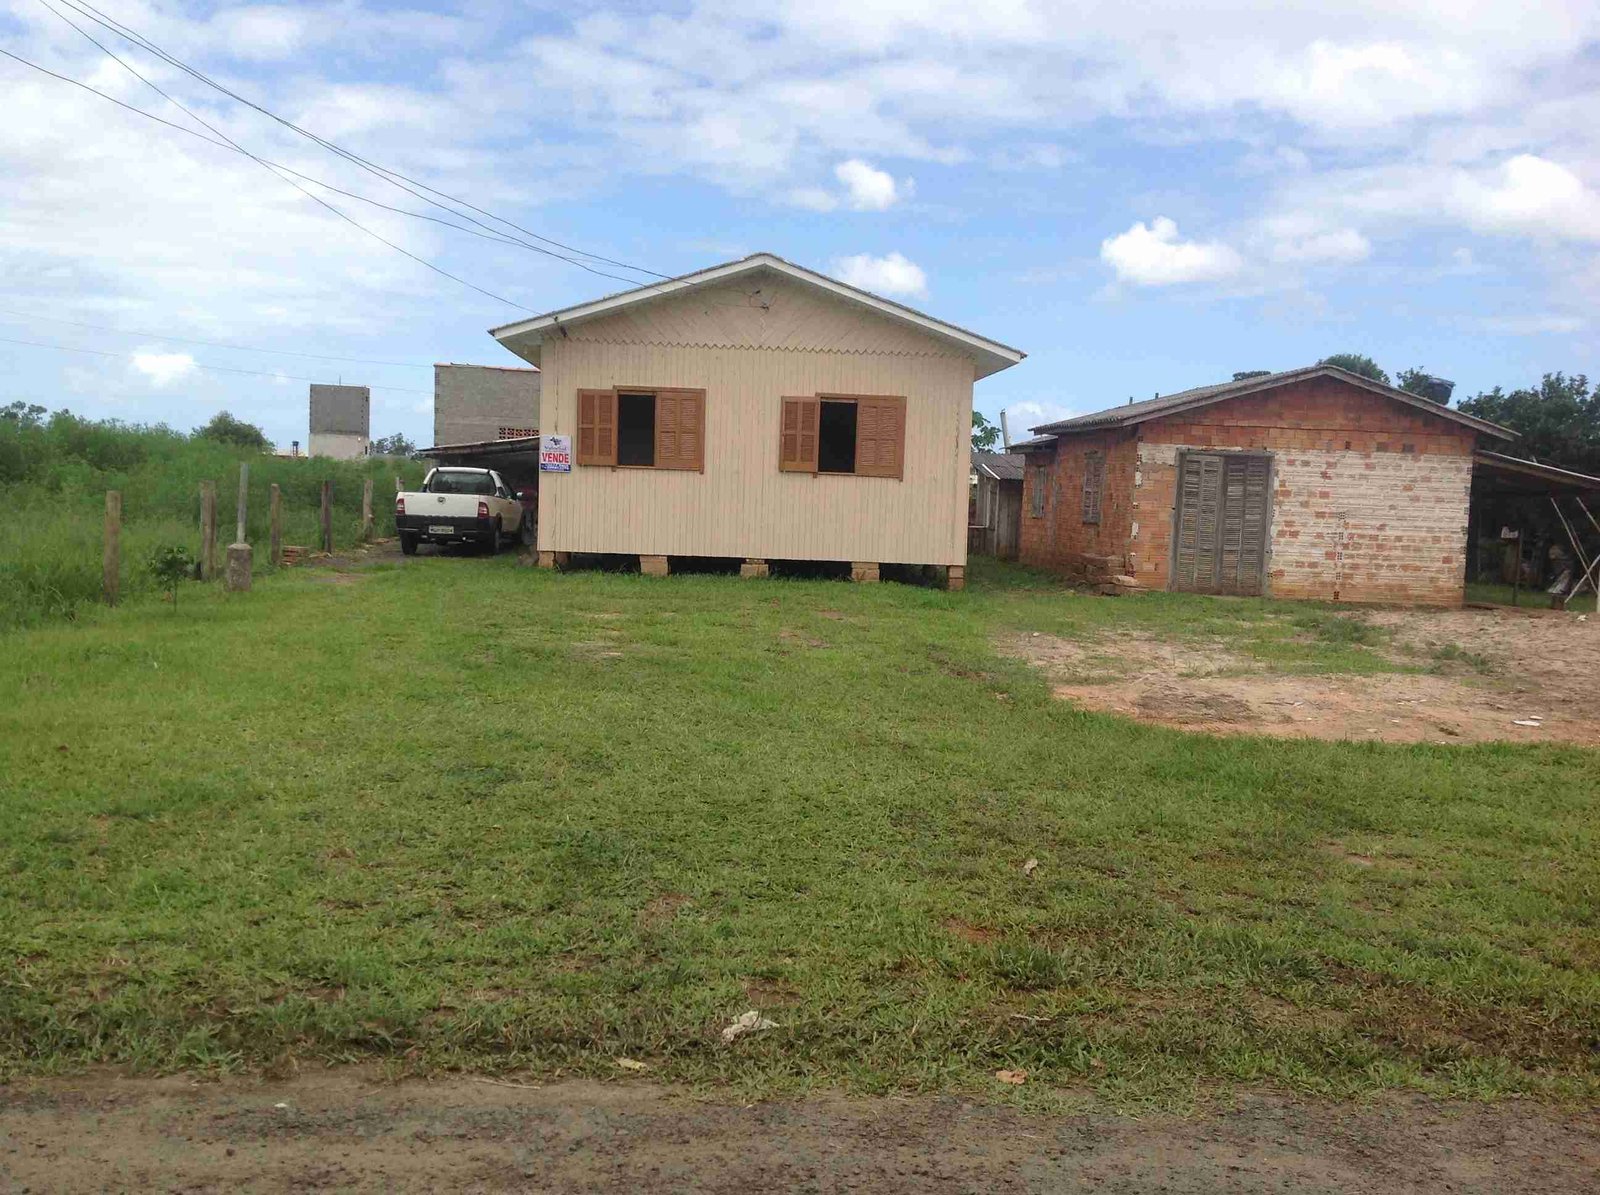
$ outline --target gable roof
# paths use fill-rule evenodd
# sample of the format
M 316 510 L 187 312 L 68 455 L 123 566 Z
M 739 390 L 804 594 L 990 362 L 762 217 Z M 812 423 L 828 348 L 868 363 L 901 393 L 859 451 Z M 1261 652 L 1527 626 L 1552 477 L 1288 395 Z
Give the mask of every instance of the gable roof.
M 772 271 L 860 305 L 953 345 L 977 361 L 979 379 L 1020 362 L 1026 355 L 1022 351 L 914 309 L 805 268 L 763 251 L 731 262 L 618 293 L 491 329 L 489 333 L 517 355 L 537 364 L 539 346 L 548 335 L 588 319 L 603 316 L 624 307 L 694 290 L 760 271 Z
M 971 454 L 972 468 L 1000 481 L 1023 481 L 1025 459 L 1021 454 L 1009 453 L 997 453 L 976 449 L 972 449 Z
M 1052 437 L 1108 428 L 1133 426 L 1151 419 L 1317 377 L 1333 378 L 1500 439 L 1515 440 L 1517 432 L 1332 365 L 1316 365 L 1241 380 L 1199 387 L 1034 427 L 1030 430 L 1042 436 Z M 1011 447 L 1039 447 L 1051 442 L 1047 439 L 1015 444 Z

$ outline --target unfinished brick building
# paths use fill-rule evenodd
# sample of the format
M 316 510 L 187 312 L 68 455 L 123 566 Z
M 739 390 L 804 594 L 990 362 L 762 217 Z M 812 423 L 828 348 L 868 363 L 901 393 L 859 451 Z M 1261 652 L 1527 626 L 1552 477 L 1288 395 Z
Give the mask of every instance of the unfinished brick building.
M 1454 606 L 1464 599 L 1466 537 L 1474 452 L 1481 438 L 1511 441 L 1514 432 L 1333 366 L 1313 366 L 1135 402 L 1033 429 L 1037 438 L 1011 448 L 1026 454 L 1020 560 L 1095 582 L 1121 576 L 1149 588 L 1328 600 Z

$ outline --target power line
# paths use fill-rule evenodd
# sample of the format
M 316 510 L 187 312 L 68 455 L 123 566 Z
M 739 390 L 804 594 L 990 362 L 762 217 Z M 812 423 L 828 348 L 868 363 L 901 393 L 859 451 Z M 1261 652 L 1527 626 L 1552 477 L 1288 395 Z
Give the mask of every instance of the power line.
M 396 187 L 451 214 L 468 220 L 491 232 L 498 232 L 464 212 L 437 202 L 413 188 L 419 188 L 505 225 L 546 244 L 592 260 L 664 280 L 668 275 L 580 249 L 534 232 L 516 223 L 401 173 L 379 165 L 296 124 L 231 89 L 172 55 L 132 28 L 102 12 L 86 0 L 60 0 L 75 11 L 218 91 L 321 146 Z M 519 241 L 529 249 L 544 253 L 602 276 L 637 285 L 637 280 L 619 277 L 557 253 Z
M 216 147 L 248 157 L 255 156 L 267 165 L 334 193 L 397 214 L 433 223 L 500 244 L 523 248 L 530 248 L 519 239 L 455 223 L 431 214 L 398 207 L 339 187 L 276 161 L 248 153 L 225 141 L 211 137 L 199 131 L 165 119 L 153 113 L 130 104 L 79 80 L 60 74 L 0 46 L 0 54 L 49 77 L 71 85 L 130 112 Z
M 188 108 L 114 53 L 45 0 L 40 0 L 41 4 L 131 74 L 196 121 L 262 166 L 276 177 L 288 183 L 315 202 L 354 227 L 395 251 L 445 277 L 503 304 L 528 311 L 534 310 L 478 286 L 407 250 L 357 221 L 347 213 L 307 189 L 292 178 L 287 177 Z
M 131 359 L 131 354 L 127 354 L 4 337 L 0 337 L 0 343 L 18 345 L 91 355 L 117 359 Z M 208 371 L 304 382 L 319 384 L 329 384 L 314 378 L 192 362 L 193 368 Z M 424 394 L 432 396 L 432 390 L 375 385 L 368 389 L 413 394 Z
M 271 354 L 335 362 L 356 363 L 419 369 L 432 369 L 432 364 L 317 354 L 234 344 L 123 329 L 104 325 L 62 319 L 0 309 L 0 316 L 9 316 L 24 321 L 39 321 L 107 332 L 137 338 L 213 347 L 236 351 Z

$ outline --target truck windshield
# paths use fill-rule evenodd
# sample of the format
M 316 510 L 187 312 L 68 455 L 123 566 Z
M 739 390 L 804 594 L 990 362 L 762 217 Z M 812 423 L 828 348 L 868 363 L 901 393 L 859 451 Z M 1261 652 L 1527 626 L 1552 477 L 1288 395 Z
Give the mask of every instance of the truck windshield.
M 496 491 L 492 478 L 486 473 L 474 471 L 450 471 L 440 470 L 435 473 L 426 487 L 426 492 L 445 494 L 478 495 L 491 495 Z

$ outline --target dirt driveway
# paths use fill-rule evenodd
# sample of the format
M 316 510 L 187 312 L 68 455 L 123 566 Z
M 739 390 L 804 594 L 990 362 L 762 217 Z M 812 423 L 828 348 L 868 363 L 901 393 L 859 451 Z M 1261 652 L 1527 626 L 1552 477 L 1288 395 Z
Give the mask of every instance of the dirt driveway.
M 640 1083 L 565 1082 L 533 1089 L 470 1079 L 384 1083 L 371 1073 L 346 1068 L 287 1081 L 87 1078 L 0 1086 L 0 1187 L 17 1191 L 298 1191 L 359 1190 L 493 1191 L 981 1191 L 1218 1192 L 1590 1192 L 1600 1165 L 1600 1118 L 1516 1103 L 1444 1106 L 1409 1097 L 1362 1106 L 1254 1094 L 1228 1110 L 1138 1119 L 1101 1110 L 1049 1115 L 939 1098 L 811 1099 L 739 1104 Z
M 1600 625 L 1594 616 L 1473 608 L 1450 611 L 1385 610 L 1351 613 L 1385 635 L 1376 653 L 1410 671 L 1363 674 L 1310 674 L 1279 668 L 1248 656 L 1223 639 L 1195 641 L 1124 628 L 1088 640 L 1029 633 L 1007 637 L 999 649 L 1045 669 L 1057 695 L 1079 705 L 1155 723 L 1220 734 L 1262 734 L 1280 737 L 1453 743 L 1498 741 L 1600 744 Z

